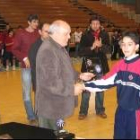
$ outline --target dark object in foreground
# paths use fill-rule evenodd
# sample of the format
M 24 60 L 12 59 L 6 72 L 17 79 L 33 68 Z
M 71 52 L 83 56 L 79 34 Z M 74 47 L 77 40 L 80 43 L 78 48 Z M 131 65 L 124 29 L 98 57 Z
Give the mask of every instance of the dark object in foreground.
M 57 139 L 62 138 L 67 139 L 71 139 L 75 137 L 75 135 L 71 133 L 64 133 L 62 134 L 61 132 L 61 135 L 57 135 L 56 137 L 55 132 L 55 131 L 50 129 L 46 129 L 33 126 L 31 126 L 23 124 L 12 122 L 4 124 L 2 124 L 0 126 L 0 136 L 2 136 L 6 134 L 10 136 L 10 138 L 15 139 Z

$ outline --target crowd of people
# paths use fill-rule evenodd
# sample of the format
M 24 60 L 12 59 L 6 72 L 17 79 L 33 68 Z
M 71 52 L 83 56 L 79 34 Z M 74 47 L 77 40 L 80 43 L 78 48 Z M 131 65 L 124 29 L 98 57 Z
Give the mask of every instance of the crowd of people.
M 16 70 L 16 67 L 19 67 L 20 63 L 19 65 L 19 62 L 13 54 L 12 50 L 13 48 L 15 33 L 16 32 L 22 29 L 22 26 L 19 26 L 16 30 L 11 27 L 9 23 L 6 23 L 6 27 L 5 30 L 0 32 L 0 71 L 4 71 L 5 70 L 7 71 L 12 70 Z
M 110 41 L 109 35 L 101 25 L 100 17 L 96 16 L 92 17 L 89 22 L 89 27 L 85 32 L 81 31 L 80 27 L 77 27 L 75 31 L 71 34 L 71 27 L 66 21 L 60 20 L 56 20 L 50 24 L 46 22 L 41 24 L 39 22 L 39 17 L 35 14 L 30 14 L 27 20 L 28 25 L 25 29 L 20 27 L 15 31 L 7 25 L 7 29 L 2 33 L 0 33 L 0 50 L 1 48 L 0 66 L 5 68 L 8 72 L 11 66 L 14 71 L 16 68 L 16 62 L 21 62 L 21 70 L 22 90 L 23 100 L 29 124 L 34 125 L 38 125 L 40 127 L 58 130 L 61 124 L 63 127 L 64 120 L 73 114 L 75 106 L 77 105 L 77 95 L 82 94 L 81 104 L 78 119 L 82 120 L 86 118 L 88 114 L 89 101 L 91 92 L 96 91 L 95 104 L 96 115 L 104 119 L 108 117 L 105 112 L 104 101 L 104 90 L 116 85 L 118 89 L 118 109 L 115 117 L 114 138 L 137 138 L 136 132 L 140 132 L 140 127 L 138 126 L 139 120 L 135 119 L 135 112 L 139 113 L 140 106 L 139 101 L 139 79 L 136 79 L 140 73 L 139 70 L 134 71 L 139 62 L 139 57 L 136 53 L 139 49 L 139 36 L 132 32 L 124 34 L 120 33 L 122 32 L 115 29 Z M 82 64 L 81 73 L 76 72 L 73 68 L 69 54 L 67 51 L 66 47 L 69 47 L 70 43 L 74 43 L 76 50 L 76 55 L 82 58 Z M 107 54 L 112 52 L 111 60 L 116 60 L 125 57 L 124 59 L 120 60 L 118 64 L 109 72 L 108 60 L 107 59 Z M 35 107 L 33 106 L 31 96 L 32 84 L 35 97 Z M 123 121 L 123 117 L 128 115 L 126 114 L 132 114 L 131 118 L 126 118 L 126 122 L 129 123 L 129 128 Z M 127 65 L 131 65 L 126 69 Z M 137 125 L 138 130 L 135 129 Z M 86 82 L 92 80 L 91 82 Z
M 15 29 L 12 28 L 9 23 L 6 23 L 6 27 L 5 30 L 0 32 L 0 71 L 4 71 L 4 70 L 8 71 L 11 70 L 15 70 L 19 68 L 20 68 L 20 61 L 14 56 L 12 51 L 13 45 L 13 41 L 17 32 L 21 31 L 24 28 L 20 25 Z M 124 31 L 118 28 L 113 28 L 111 31 L 107 32 L 109 36 L 109 40 L 110 52 L 108 52 L 111 56 L 111 60 L 114 61 L 114 60 L 118 60 L 124 57 L 124 55 L 120 46 L 120 44 L 122 37 L 122 32 Z M 83 29 L 78 26 L 72 30 L 70 40 L 69 38 L 69 42 L 67 46 L 67 50 L 70 54 L 71 49 L 73 48 L 75 52 L 74 58 L 75 57 L 79 57 L 79 52 L 82 45 L 80 44 L 82 36 L 87 33 L 90 29 L 90 24 L 87 29 Z M 105 30 L 105 29 L 101 24 L 100 28 L 101 30 Z M 138 28 L 137 31 L 140 36 L 140 32 Z M 140 53 L 140 51 L 137 52 Z

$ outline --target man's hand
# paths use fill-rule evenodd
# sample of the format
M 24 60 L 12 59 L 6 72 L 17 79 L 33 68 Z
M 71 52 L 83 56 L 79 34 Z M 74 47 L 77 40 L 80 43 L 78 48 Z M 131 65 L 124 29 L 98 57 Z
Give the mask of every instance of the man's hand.
M 27 57 L 24 61 L 26 68 L 30 68 L 30 63 L 28 58 Z
M 102 39 L 100 38 L 101 39 L 96 39 L 95 41 L 97 49 L 98 48 L 102 47 Z
M 92 73 L 87 72 L 85 73 L 81 73 L 79 78 L 84 81 L 88 81 L 92 79 L 92 78 L 96 76 Z
M 91 50 L 102 47 L 102 39 L 101 38 L 99 39 L 95 39 L 95 41 L 94 41 L 92 46 L 91 49 Z
M 83 92 L 84 88 L 84 84 L 82 83 L 76 83 L 74 86 L 74 94 L 75 96 L 81 94 Z

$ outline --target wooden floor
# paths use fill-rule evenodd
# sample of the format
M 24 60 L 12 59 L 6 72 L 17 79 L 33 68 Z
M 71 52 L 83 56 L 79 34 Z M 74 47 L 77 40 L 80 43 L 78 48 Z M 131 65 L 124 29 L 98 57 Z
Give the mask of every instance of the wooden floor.
M 115 88 L 113 88 L 105 92 L 105 100 L 104 104 L 106 109 L 106 112 L 108 116 L 107 119 L 103 119 L 95 115 L 94 105 L 94 101 L 95 93 L 93 93 L 90 100 L 90 104 L 88 116 L 85 120 L 78 120 L 78 116 L 80 104 L 81 97 L 79 94 L 79 104 L 74 113 L 72 117 L 66 119 L 66 123 L 65 128 L 66 129 L 71 132 L 76 134 L 77 137 L 86 138 L 98 139 L 102 139 L 104 138 L 106 139 L 113 138 L 114 115 L 116 108 L 116 95 Z M 18 122 L 27 124 L 28 123 L 25 112 L 22 100 L 22 96 L 21 91 L 22 91 L 20 75 L 21 75 L 20 70 L 15 70 L 17 71 L 4 72 L 0 72 L 0 118 L 1 123 L 14 122 Z M 74 60 L 73 58 L 72 62 L 73 61 L 75 69 L 79 71 L 81 65 L 80 61 Z M 114 62 L 109 61 L 110 67 L 111 67 Z

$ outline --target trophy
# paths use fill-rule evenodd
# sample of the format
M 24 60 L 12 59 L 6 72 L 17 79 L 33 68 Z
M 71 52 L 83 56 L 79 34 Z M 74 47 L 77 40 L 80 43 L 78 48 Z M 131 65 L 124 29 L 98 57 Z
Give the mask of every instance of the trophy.
M 65 123 L 63 119 L 58 119 L 60 120 L 57 120 L 56 124 L 58 128 L 59 131 L 63 130 L 64 125 Z
M 75 134 L 71 133 L 70 133 L 67 131 L 63 129 L 65 123 L 63 119 L 59 119 L 56 123 L 56 124 L 58 128 L 56 135 L 58 139 L 70 139 L 75 138 Z

